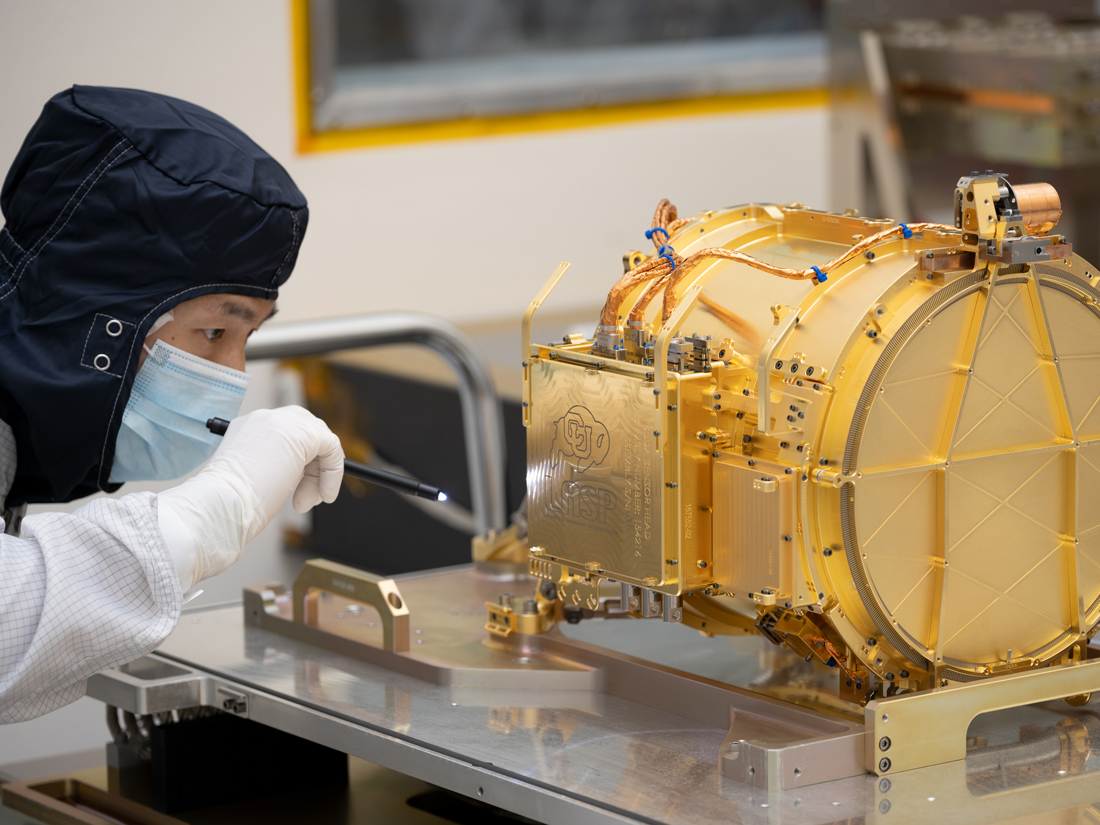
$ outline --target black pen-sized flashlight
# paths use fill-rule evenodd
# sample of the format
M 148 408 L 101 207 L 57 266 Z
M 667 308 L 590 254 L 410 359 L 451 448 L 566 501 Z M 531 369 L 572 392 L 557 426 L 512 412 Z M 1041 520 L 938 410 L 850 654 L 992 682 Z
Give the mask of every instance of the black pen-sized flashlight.
M 344 471 L 346 475 L 403 493 L 417 496 L 434 501 L 446 501 L 448 497 L 437 488 L 406 477 L 348 460 L 344 460 Z M 224 436 L 231 422 L 220 418 L 211 418 L 206 423 L 206 427 L 215 435 Z

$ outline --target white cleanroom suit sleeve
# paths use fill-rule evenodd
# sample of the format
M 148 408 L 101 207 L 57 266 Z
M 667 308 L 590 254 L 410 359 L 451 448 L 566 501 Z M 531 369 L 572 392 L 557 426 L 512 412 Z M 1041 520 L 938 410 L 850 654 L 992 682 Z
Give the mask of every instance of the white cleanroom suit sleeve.
M 0 534 L 0 724 L 31 719 L 75 701 L 85 693 L 86 680 L 98 671 L 132 661 L 155 649 L 175 627 L 181 612 L 181 589 L 173 561 L 158 526 L 156 496 L 138 492 L 118 499 L 96 499 L 71 514 L 52 513 L 27 517 L 23 522 L 21 538 Z

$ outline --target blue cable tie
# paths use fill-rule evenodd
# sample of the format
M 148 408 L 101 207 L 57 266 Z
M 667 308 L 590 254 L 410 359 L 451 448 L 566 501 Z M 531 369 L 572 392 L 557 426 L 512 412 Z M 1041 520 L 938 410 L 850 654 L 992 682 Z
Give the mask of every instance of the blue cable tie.
M 665 228 L 661 227 L 656 227 L 646 231 L 645 236 L 647 240 L 651 240 L 656 232 L 660 232 L 664 233 L 665 238 L 666 242 L 669 238 L 669 234 Z
M 913 232 L 908 228 L 907 224 L 903 223 L 898 223 L 902 230 L 902 237 L 905 239 L 909 239 L 913 237 Z
M 813 269 L 816 274 L 815 280 L 817 283 L 821 283 L 827 281 L 827 277 L 818 266 L 812 266 L 811 269 Z
M 668 254 L 663 254 L 658 257 L 663 258 L 668 260 L 672 268 L 670 272 L 675 270 L 676 264 L 673 258 Z
M 661 246 L 658 250 L 658 255 L 672 254 L 675 253 L 675 249 L 671 246 L 666 244 Z

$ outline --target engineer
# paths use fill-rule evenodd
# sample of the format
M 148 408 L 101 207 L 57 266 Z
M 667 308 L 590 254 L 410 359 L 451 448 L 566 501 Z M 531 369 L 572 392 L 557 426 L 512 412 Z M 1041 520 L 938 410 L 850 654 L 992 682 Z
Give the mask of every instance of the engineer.
M 0 194 L 5 225 L 0 230 L 0 512 L 0 724 L 30 719 L 81 698 L 92 673 L 141 657 L 158 646 L 178 622 L 185 594 L 199 582 L 228 568 L 294 492 L 293 504 L 301 513 L 338 495 L 343 469 L 342 446 L 325 424 L 300 407 L 261 410 L 236 419 L 222 440 L 205 429 L 207 418 L 235 418 L 248 382 L 243 351 L 249 335 L 274 313 L 278 288 L 290 277 L 307 224 L 307 203 L 283 168 L 238 129 L 207 110 L 182 101 L 141 91 L 76 86 L 50 99 L 13 162 Z M 95 499 L 71 514 L 51 513 L 20 518 L 27 503 L 67 502 L 99 491 L 115 492 L 123 482 L 180 478 L 206 462 L 199 474 L 169 491 Z

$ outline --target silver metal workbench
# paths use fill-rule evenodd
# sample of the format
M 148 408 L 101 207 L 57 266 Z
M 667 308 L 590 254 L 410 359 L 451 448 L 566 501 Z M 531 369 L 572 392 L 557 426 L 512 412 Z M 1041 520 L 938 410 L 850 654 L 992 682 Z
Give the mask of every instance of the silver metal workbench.
M 714 692 L 740 685 L 761 694 L 730 688 L 730 702 L 769 702 L 780 712 L 775 696 L 791 700 L 833 675 L 754 638 L 706 638 L 686 628 L 655 621 L 588 621 L 553 631 L 546 645 L 524 652 L 486 644 L 484 597 L 518 587 L 480 577 L 467 568 L 407 576 L 398 580 L 411 612 L 413 645 L 402 657 L 405 673 L 251 625 L 239 605 L 189 612 L 159 651 L 136 665 L 93 678 L 88 687 L 93 697 L 141 714 L 199 703 L 222 707 L 228 697 L 240 715 L 542 822 L 779 823 L 885 822 L 990 823 L 1064 811 L 1063 822 L 1093 821 L 1092 801 L 1100 798 L 1100 774 L 1086 740 L 1052 733 L 1094 718 L 1092 705 L 1074 709 L 1060 702 L 982 716 L 971 727 L 970 736 L 993 749 L 1031 735 L 1036 745 L 1006 759 L 987 749 L 985 761 L 966 760 L 881 778 L 863 774 L 770 794 L 721 775 L 718 753 L 729 735 L 724 719 L 711 706 Z M 626 684 L 643 655 L 662 676 L 660 695 L 644 695 Z M 598 656 L 598 644 L 612 650 L 601 667 L 577 667 L 561 658 L 563 644 Z M 440 678 L 437 663 L 459 654 L 476 663 L 464 676 Z M 512 657 L 504 682 L 481 677 L 502 665 L 502 655 Z M 363 640 L 381 634 L 361 616 Z M 837 720 L 840 742 L 856 730 Z

